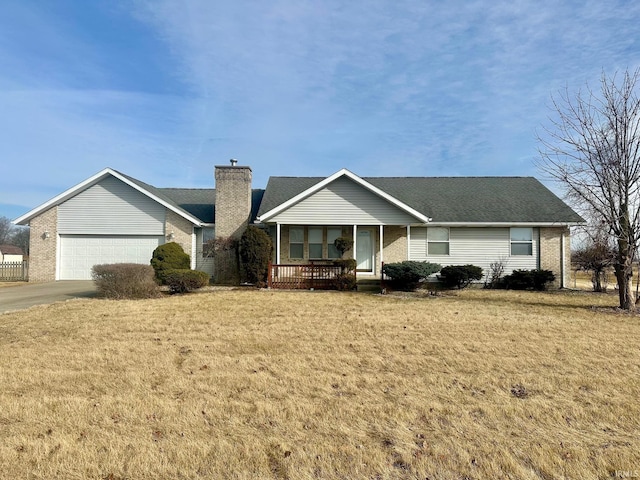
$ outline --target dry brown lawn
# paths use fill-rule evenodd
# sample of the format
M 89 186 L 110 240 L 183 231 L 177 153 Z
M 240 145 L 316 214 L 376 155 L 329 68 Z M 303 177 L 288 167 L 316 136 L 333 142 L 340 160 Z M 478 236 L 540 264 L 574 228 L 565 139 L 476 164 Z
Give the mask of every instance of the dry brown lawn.
M 0 478 L 51 479 L 426 479 L 602 479 L 640 473 L 640 317 L 615 312 L 616 296 L 581 293 L 524 293 L 472 290 L 441 297 L 411 297 L 340 293 L 252 291 L 235 290 L 139 301 L 78 300 L 0 315 Z

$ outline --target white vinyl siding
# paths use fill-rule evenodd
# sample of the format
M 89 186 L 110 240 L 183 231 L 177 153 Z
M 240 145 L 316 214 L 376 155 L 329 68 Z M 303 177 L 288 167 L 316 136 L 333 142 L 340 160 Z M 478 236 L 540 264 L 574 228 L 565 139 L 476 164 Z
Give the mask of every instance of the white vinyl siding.
M 275 216 L 270 221 L 286 224 L 327 225 L 377 225 L 381 224 L 404 225 L 417 222 L 415 218 L 389 202 L 347 178 L 339 178 L 322 189 Z
M 58 234 L 97 234 L 120 235 L 164 235 L 165 207 L 116 178 L 109 177 L 104 179 L 61 204 L 58 208 Z
M 427 255 L 427 227 L 412 227 L 410 231 L 410 244 L 409 259 L 417 261 L 427 261 L 441 264 L 442 266 L 472 264 L 483 268 L 484 272 L 488 272 L 491 263 L 501 260 L 505 263 L 505 275 L 516 269 L 537 269 L 539 264 L 538 245 L 538 228 L 533 229 L 532 247 L 533 255 L 521 256 L 510 256 L 511 245 L 509 228 L 449 228 L 449 255 Z
M 107 236 L 85 235 L 60 235 L 60 280 L 91 280 L 91 269 L 93 265 L 119 263 L 136 263 L 149 265 L 154 249 L 164 242 L 164 236 Z

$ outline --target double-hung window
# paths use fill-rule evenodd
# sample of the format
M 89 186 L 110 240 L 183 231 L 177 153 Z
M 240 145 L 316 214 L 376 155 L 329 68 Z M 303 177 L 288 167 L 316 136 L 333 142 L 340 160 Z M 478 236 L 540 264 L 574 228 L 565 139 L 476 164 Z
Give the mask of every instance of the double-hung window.
M 291 258 L 300 259 L 304 258 L 304 227 L 293 227 L 293 226 L 289 228 L 289 257 Z
M 533 255 L 533 228 L 514 228 L 516 227 L 510 229 L 510 254 L 513 256 L 529 256 Z
M 323 227 L 308 227 L 309 256 L 310 259 L 319 259 L 323 258 Z
M 449 229 L 444 227 L 427 227 L 427 255 L 449 255 Z

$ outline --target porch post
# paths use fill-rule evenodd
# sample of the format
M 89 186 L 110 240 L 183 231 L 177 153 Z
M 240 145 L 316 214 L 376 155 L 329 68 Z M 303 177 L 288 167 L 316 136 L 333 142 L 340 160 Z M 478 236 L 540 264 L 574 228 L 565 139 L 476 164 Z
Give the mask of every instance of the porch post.
M 379 238 L 380 246 L 379 244 L 380 260 L 380 265 L 381 267 L 384 261 L 383 254 L 384 237 L 383 236 L 383 227 L 382 223 L 379 227 Z
M 280 253 L 281 255 L 281 225 L 278 221 L 278 223 L 276 223 L 276 264 L 280 264 L 281 263 L 280 259 L 281 259 Z
M 353 224 L 353 259 L 355 259 L 357 264 L 357 225 Z M 357 265 L 356 266 L 356 271 L 357 269 Z
M 411 237 L 411 226 L 409 225 L 407 225 L 407 255 L 406 259 L 409 260 L 410 258 Z

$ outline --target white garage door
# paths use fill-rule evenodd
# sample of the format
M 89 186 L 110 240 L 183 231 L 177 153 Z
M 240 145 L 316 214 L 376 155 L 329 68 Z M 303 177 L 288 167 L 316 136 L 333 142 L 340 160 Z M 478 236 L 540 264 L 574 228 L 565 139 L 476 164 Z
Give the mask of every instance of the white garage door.
M 93 265 L 100 264 L 123 263 L 134 263 L 149 264 L 154 249 L 165 241 L 162 236 L 125 236 L 81 235 L 60 235 L 60 280 L 69 280 L 91 279 L 91 269 Z

